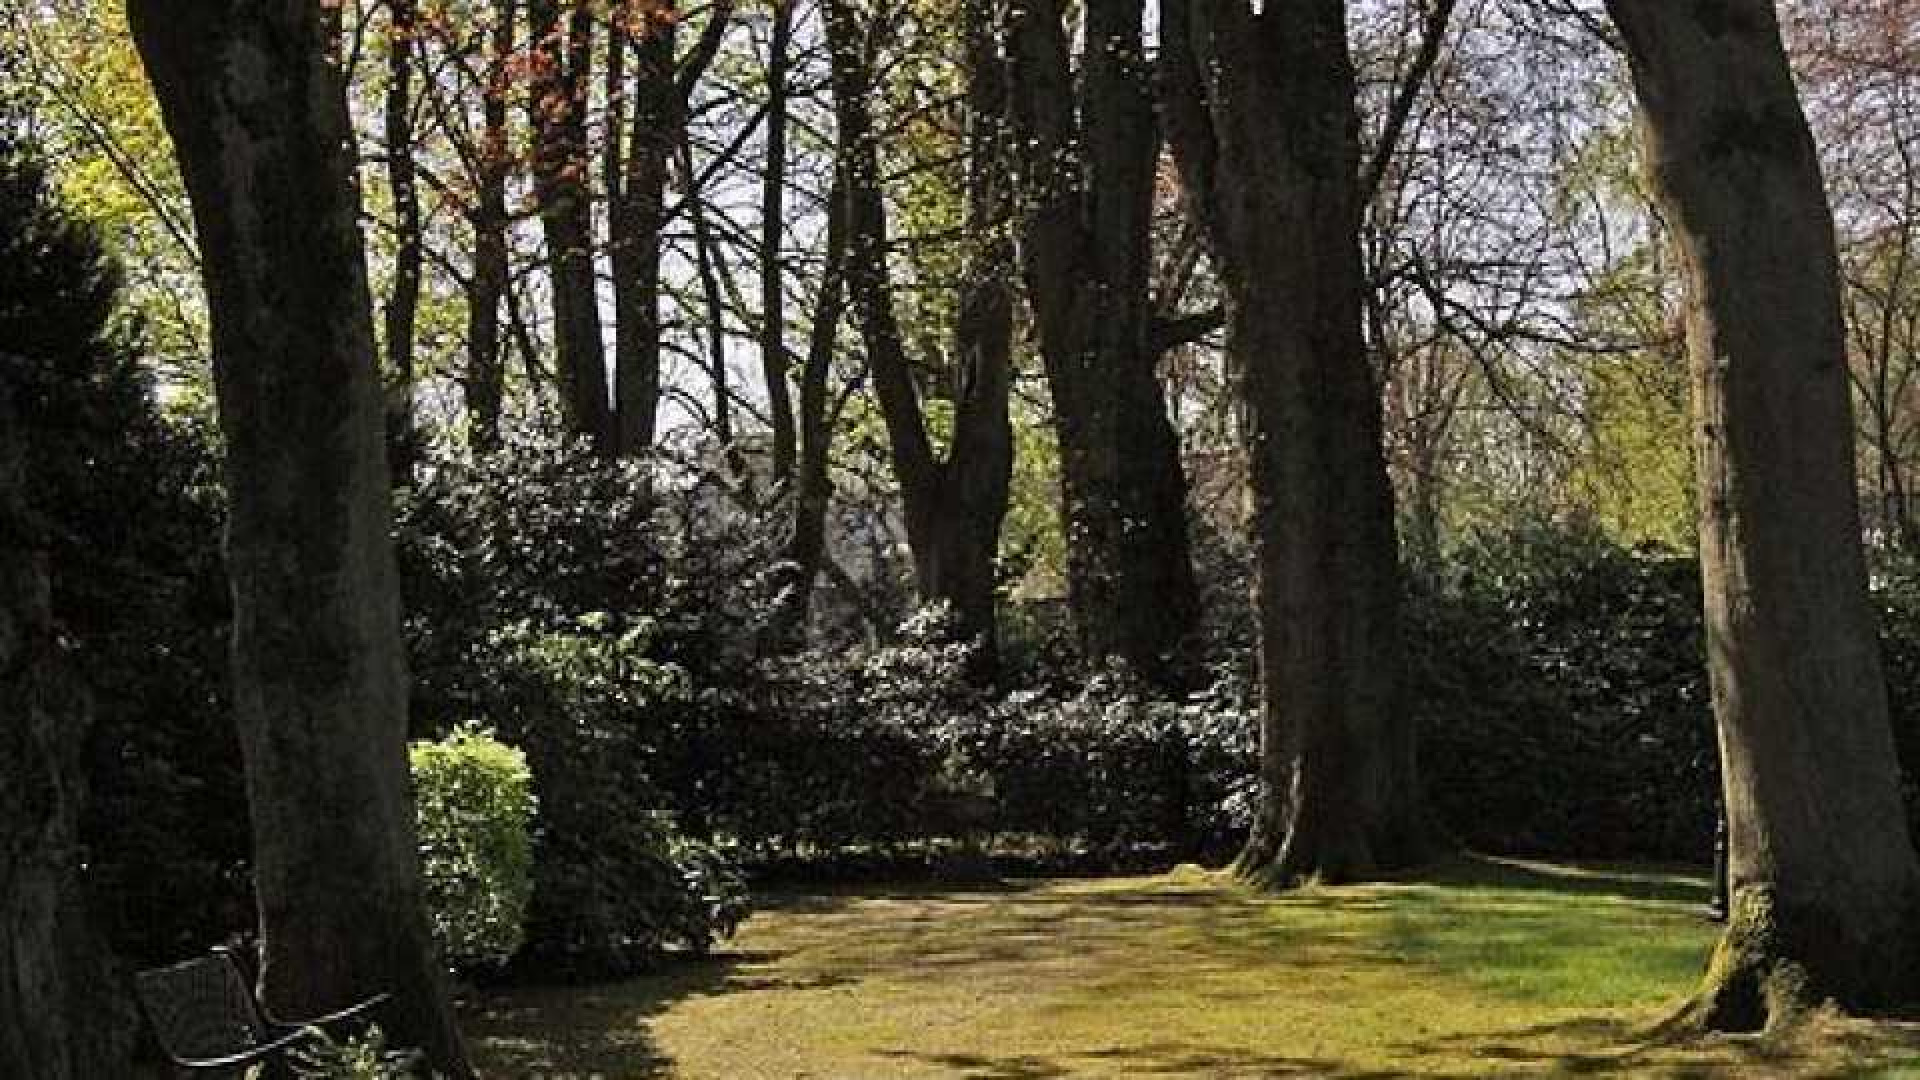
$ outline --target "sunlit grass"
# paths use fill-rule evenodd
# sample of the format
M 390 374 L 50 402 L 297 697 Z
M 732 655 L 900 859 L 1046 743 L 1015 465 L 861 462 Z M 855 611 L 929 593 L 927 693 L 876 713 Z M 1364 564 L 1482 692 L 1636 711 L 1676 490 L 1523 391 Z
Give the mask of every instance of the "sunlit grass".
M 1920 1031 L 1892 1024 L 1825 1023 L 1791 1040 L 1722 1039 L 1682 1046 L 1642 1047 L 1645 1032 L 1693 986 L 1714 933 L 1699 916 L 1705 887 L 1696 876 L 1464 858 L 1412 883 L 1263 895 L 1194 869 L 1162 877 L 1029 883 L 996 890 L 866 890 L 778 900 L 720 957 L 618 985 L 512 991 L 479 1004 L 468 1021 L 492 1075 L 858 1078 L 950 1076 L 1005 1080 L 1070 1076 L 1353 1077 L 1553 1070 L 1670 1075 L 1899 1075 L 1898 1062 L 1920 1067 Z

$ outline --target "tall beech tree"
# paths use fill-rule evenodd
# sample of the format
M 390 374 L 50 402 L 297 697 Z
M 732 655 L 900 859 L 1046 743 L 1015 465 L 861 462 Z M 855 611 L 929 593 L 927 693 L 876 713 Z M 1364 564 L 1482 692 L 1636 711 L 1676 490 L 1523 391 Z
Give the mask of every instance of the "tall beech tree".
M 1679 4 L 1656 0 L 1608 0 L 1627 52 L 1641 110 L 1646 161 L 1685 264 L 1708 659 L 1720 742 L 1730 840 L 1731 916 L 1689 1018 L 1709 1028 L 1745 1030 L 1777 1020 L 1798 1004 L 1831 999 L 1848 1008 L 1870 1008 L 1920 998 L 1920 874 L 1903 813 L 1873 612 L 1868 601 L 1855 480 L 1846 352 L 1834 231 L 1815 153 L 1770 0 Z
M 607 391 L 608 374 L 597 293 L 588 119 L 594 16 L 586 0 L 527 0 L 531 60 L 530 110 L 535 140 L 533 159 L 534 186 L 547 250 L 561 412 L 568 430 L 588 439 L 597 452 L 610 455 L 615 449 L 614 415 Z
M 499 447 L 505 385 L 501 324 L 502 306 L 511 284 L 507 183 L 513 167 L 508 135 L 511 72 L 514 59 L 518 5 L 514 0 L 495 0 L 490 10 L 480 97 L 479 138 L 468 159 L 474 185 L 474 199 L 466 215 L 473 234 L 472 269 L 466 281 L 468 369 L 462 384 L 469 420 L 470 443 L 478 453 L 490 453 Z
M 1091 661 L 1120 657 L 1137 673 L 1159 683 L 1174 679 L 1180 647 L 1195 625 L 1198 601 L 1186 522 L 1187 484 L 1156 365 L 1171 341 L 1152 317 L 1150 296 L 1152 206 L 1159 150 L 1149 69 L 1142 40 L 1144 0 L 1087 0 L 1078 65 L 1070 48 L 1064 0 L 1016 0 L 1008 9 L 1004 43 L 1010 69 L 1010 115 L 1019 151 L 1013 156 L 1020 184 L 1020 254 L 1058 433 L 1070 600 L 1082 653 Z
M 311 0 L 132 0 L 128 19 L 175 148 L 195 215 L 211 317 L 214 381 L 225 447 L 230 513 L 228 552 L 234 600 L 234 694 L 254 833 L 253 872 L 260 914 L 263 998 L 282 1016 L 316 1015 L 374 992 L 395 994 L 385 1020 L 398 1042 L 423 1048 L 434 1068 L 452 1077 L 471 1076 L 425 918 L 406 753 L 407 692 L 383 438 L 383 408 L 342 72 L 326 56 L 325 10 Z
M 872 112 L 875 57 L 879 36 L 850 0 L 826 0 L 825 10 L 832 63 L 832 86 L 840 154 L 838 196 L 844 198 L 848 247 L 844 270 L 848 301 L 867 353 L 871 383 L 888 434 L 893 471 L 900 485 L 917 586 L 921 602 L 949 604 L 964 638 L 979 641 L 975 675 L 988 677 L 996 664 L 995 572 L 1000 530 L 1007 507 L 1013 452 L 1009 407 L 1013 306 L 1003 276 L 1013 257 L 998 225 L 1008 199 L 1001 135 L 1006 86 L 1000 65 L 992 61 L 992 27 L 982 2 L 970 0 L 966 15 L 969 44 L 966 221 L 969 243 L 955 332 L 958 369 L 949 381 L 954 407 L 953 433 L 944 457 L 935 448 L 922 405 L 917 373 L 895 311 L 889 261 L 887 208 Z
M 796 487 L 799 441 L 792 388 L 789 384 L 789 357 L 785 320 L 785 277 L 789 268 L 781 256 L 787 221 L 786 191 L 789 173 L 788 132 L 792 97 L 793 35 L 798 0 L 773 0 L 765 77 L 767 85 L 765 155 L 762 171 L 760 251 L 760 317 L 759 338 L 763 383 L 768 401 L 772 472 L 776 482 Z
M 833 492 L 830 470 L 834 432 L 830 398 L 830 382 L 841 322 L 845 315 L 847 239 L 844 186 L 836 182 L 828 196 L 824 264 L 799 381 L 796 458 L 791 483 L 790 526 L 782 548 L 787 567 L 782 602 L 771 627 L 770 644 L 783 647 L 803 641 L 815 583 L 828 560 L 826 520 Z
M 1361 334 L 1364 285 L 1359 244 L 1362 171 L 1355 84 L 1343 0 L 1286 0 L 1255 9 L 1240 0 L 1161 0 L 1162 88 L 1168 127 L 1187 190 L 1210 234 L 1228 295 L 1230 342 L 1246 412 L 1263 693 L 1260 813 L 1238 868 L 1250 877 L 1275 885 L 1363 880 L 1409 866 L 1425 856 L 1429 840 L 1416 777 L 1413 724 L 1402 698 L 1398 565 L 1393 500 L 1382 448 L 1380 402 Z
M 413 114 L 418 22 L 415 0 L 389 0 L 390 23 L 387 47 L 387 88 L 383 105 L 386 171 L 394 203 L 395 249 L 391 289 L 383 315 L 387 361 L 387 431 L 390 467 L 397 486 L 409 485 L 418 443 L 413 401 L 416 381 L 415 336 L 423 285 L 424 260 L 422 211 L 418 188 Z
M 670 217 L 667 197 L 670 168 L 685 142 L 689 104 L 694 90 L 718 53 L 732 19 L 733 0 L 714 0 L 702 32 L 685 57 L 677 56 L 681 15 L 673 0 L 618 4 L 619 16 L 610 29 L 607 71 L 609 124 L 603 153 L 615 319 L 615 449 L 623 456 L 641 455 L 654 447 L 662 385 L 662 255 Z M 625 54 L 630 47 L 635 57 L 630 79 L 626 69 Z

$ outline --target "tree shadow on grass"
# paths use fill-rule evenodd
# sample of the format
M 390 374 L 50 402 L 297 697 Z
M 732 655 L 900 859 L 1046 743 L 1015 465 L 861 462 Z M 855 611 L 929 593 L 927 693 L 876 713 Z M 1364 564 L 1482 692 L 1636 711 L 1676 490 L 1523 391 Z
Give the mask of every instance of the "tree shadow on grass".
M 1404 1073 L 1356 1069 L 1334 1061 L 1236 1051 L 1224 1052 L 1177 1044 L 1156 1044 L 1051 1057 L 1042 1055 L 1019 1054 L 883 1052 L 887 1057 L 941 1067 L 959 1080 L 1056 1080 L 1067 1077 L 1097 1075 L 1180 1078 L 1218 1076 L 1317 1077 L 1329 1080 L 1394 1080 Z
M 1784 1075 L 1829 1078 L 1907 1076 L 1920 1067 L 1920 1022 L 1900 1019 L 1856 1019 L 1819 1014 L 1799 1029 L 1777 1034 L 1676 1036 L 1617 1018 L 1579 1017 L 1502 1031 L 1455 1033 L 1401 1044 L 1395 1049 L 1413 1056 L 1466 1056 L 1490 1063 L 1490 1067 L 1580 1075 L 1650 1075 L 1685 1080 L 1754 1075 Z M 1598 1048 L 1571 1052 L 1564 1048 L 1570 1042 Z
M 671 958 L 661 971 L 636 978 L 590 986 L 568 985 L 522 986 L 493 992 L 464 1009 L 463 1021 L 485 1074 L 506 1077 L 540 1077 L 546 1080 L 640 1080 L 671 1075 L 672 1059 L 661 1050 L 650 1034 L 651 1020 L 680 1002 L 713 994 L 803 990 L 841 985 L 852 980 L 829 972 L 802 976 L 767 975 L 762 970 L 780 959 L 781 953 L 745 950 Z
M 1413 882 L 1422 885 L 1533 891 L 1614 899 L 1635 902 L 1703 907 L 1710 899 L 1710 884 L 1704 869 L 1680 867 L 1653 869 L 1642 866 L 1555 863 L 1514 857 L 1471 854 L 1448 859 L 1427 869 Z

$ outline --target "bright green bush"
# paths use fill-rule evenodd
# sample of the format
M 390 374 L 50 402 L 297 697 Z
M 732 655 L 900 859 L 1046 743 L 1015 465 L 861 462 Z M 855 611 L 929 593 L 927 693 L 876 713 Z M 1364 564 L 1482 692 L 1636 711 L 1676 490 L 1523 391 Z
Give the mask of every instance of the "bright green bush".
M 524 920 L 532 888 L 532 825 L 536 806 L 531 773 L 524 753 L 475 728 L 460 728 L 443 740 L 414 742 L 410 755 L 417 801 L 419 838 L 429 907 L 434 932 L 447 961 L 461 968 L 503 964 L 522 945 Z

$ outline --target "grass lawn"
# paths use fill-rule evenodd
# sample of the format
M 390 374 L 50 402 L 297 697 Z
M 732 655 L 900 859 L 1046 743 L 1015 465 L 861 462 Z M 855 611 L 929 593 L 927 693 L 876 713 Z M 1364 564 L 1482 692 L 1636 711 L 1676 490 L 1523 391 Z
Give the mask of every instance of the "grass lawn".
M 465 1021 L 489 1076 L 755 1078 L 967 1077 L 990 1080 L 1123 1076 L 1212 1077 L 1453 1075 L 1552 1070 L 1680 1076 L 1920 1076 L 1920 1025 L 1817 1020 L 1792 1037 L 1720 1039 L 1680 1046 L 1646 1046 L 1645 1034 L 1694 984 L 1715 931 L 1700 919 L 1704 882 L 1681 873 L 1463 858 L 1418 883 L 1263 895 L 1194 869 L 1151 878 L 1019 882 L 1002 888 L 870 889 L 773 898 L 724 951 L 651 977 L 602 986 L 527 988 L 496 993 L 472 1005 Z

